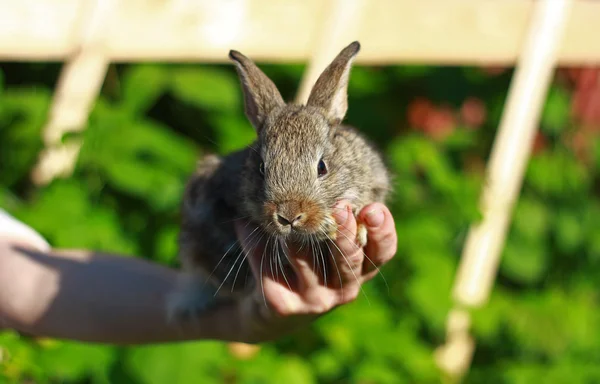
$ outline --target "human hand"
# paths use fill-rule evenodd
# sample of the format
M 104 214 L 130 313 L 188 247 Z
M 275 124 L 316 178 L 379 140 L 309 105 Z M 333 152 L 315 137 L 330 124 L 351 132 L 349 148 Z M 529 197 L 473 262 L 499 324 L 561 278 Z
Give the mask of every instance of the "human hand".
M 321 315 L 329 312 L 336 307 L 355 300 L 361 290 L 361 286 L 379 273 L 379 268 L 388 262 L 395 255 L 397 247 L 397 237 L 393 218 L 386 205 L 374 203 L 364 207 L 358 215 L 360 222 L 365 223 L 368 233 L 368 243 L 364 249 L 359 247 L 356 242 L 357 222 L 347 202 L 340 202 L 336 207 L 334 216 L 339 226 L 336 240 L 328 243 L 323 252 L 309 244 L 299 246 L 288 244 L 281 247 L 286 255 L 277 255 L 281 259 L 290 261 L 288 266 L 273 261 L 273 243 L 268 241 L 257 245 L 246 240 L 241 242 L 258 284 L 258 290 L 242 303 L 242 317 L 248 329 L 243 332 L 248 342 L 255 342 L 274 339 L 312 321 Z M 239 239 L 248 239 L 254 229 L 241 222 L 235 224 Z

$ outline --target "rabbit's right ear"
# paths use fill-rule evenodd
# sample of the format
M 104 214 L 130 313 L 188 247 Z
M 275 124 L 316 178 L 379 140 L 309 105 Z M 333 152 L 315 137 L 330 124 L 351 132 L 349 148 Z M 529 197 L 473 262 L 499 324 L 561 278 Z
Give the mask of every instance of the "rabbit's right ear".
M 347 92 L 350 70 L 353 62 L 360 49 L 360 45 L 357 40 L 343 49 L 318 78 L 310 94 L 307 105 L 318 107 L 323 109 L 330 124 L 335 125 L 339 124 L 343 119 L 346 113 L 348 105 L 347 100 Z
M 273 82 L 249 59 L 238 51 L 230 50 L 229 56 L 235 64 L 242 85 L 244 97 L 245 111 L 247 117 L 258 132 L 261 128 L 265 120 L 271 111 L 277 107 L 285 105 L 283 98 Z

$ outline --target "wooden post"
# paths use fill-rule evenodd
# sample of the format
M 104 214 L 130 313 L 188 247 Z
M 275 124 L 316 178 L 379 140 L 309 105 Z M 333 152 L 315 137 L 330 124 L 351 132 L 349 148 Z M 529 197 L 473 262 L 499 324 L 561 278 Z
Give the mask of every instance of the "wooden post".
M 322 26 L 315 36 L 317 44 L 314 48 L 310 62 L 304 73 L 296 98 L 296 103 L 305 103 L 308 99 L 310 92 L 318 77 L 327 66 L 344 47 L 353 41 L 358 40 L 358 29 L 362 13 L 360 8 L 364 7 L 364 0 L 330 0 L 328 9 L 325 18 L 322 23 Z
M 37 184 L 46 184 L 56 177 L 61 176 L 69 176 L 74 168 L 81 144 L 78 140 L 72 140 L 66 143 L 61 143 L 62 136 L 68 132 L 82 131 L 86 126 L 88 115 L 102 86 L 109 64 L 109 60 L 103 47 L 103 32 L 114 5 L 113 0 L 96 0 L 89 2 L 88 15 L 84 14 L 81 20 L 83 32 L 79 49 L 63 69 L 59 79 L 50 111 L 49 120 L 43 130 L 43 136 L 45 148 L 41 153 L 38 163 L 32 172 L 32 181 Z
M 518 197 L 542 109 L 553 75 L 559 49 L 573 0 L 537 0 L 527 37 L 522 48 L 492 151 L 487 173 L 487 178 L 480 204 L 483 215 L 482 221 L 472 226 L 466 241 L 453 292 L 456 305 L 448 317 L 447 343 L 436 351 L 436 358 L 440 368 L 453 377 L 462 377 L 468 368 L 474 348 L 474 340 L 469 336 L 470 320 L 467 308 L 483 306 L 487 301 L 494 282 L 514 205 Z

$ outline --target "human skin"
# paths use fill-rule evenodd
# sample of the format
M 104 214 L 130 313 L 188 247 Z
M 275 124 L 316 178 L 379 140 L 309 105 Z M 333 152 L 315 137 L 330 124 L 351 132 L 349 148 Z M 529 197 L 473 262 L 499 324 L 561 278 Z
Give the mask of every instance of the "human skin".
M 236 302 L 222 305 L 189 323 L 177 325 L 169 322 L 166 314 L 165 300 L 174 287 L 181 272 L 141 259 L 111 254 L 76 250 L 40 250 L 23 239 L 0 238 L 0 327 L 14 329 L 34 336 L 121 345 L 144 344 L 196 340 L 215 340 L 254 343 L 276 339 L 306 325 L 337 307 L 356 299 L 362 285 L 379 273 L 378 268 L 387 263 L 396 253 L 397 239 L 393 217 L 385 205 L 377 203 L 365 207 L 358 216 L 368 229 L 368 243 L 363 252 L 355 243 L 357 222 L 347 205 L 339 205 L 335 215 L 340 228 L 330 256 L 336 266 L 325 281 L 312 263 L 313 256 L 307 248 L 300 249 L 290 246 L 288 255 L 292 261 L 295 277 L 288 286 L 268 270 L 269 266 L 260 264 L 264 249 L 243 243 L 254 274 L 261 283 L 254 294 Z M 237 226 L 239 238 L 244 240 L 253 229 L 240 222 Z

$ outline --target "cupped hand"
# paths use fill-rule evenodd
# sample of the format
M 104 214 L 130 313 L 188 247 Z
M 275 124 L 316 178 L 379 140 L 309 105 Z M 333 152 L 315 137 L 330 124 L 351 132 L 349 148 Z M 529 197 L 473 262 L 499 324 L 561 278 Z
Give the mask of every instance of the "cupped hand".
M 364 249 L 358 246 L 356 241 L 357 221 L 347 202 L 341 201 L 334 209 L 334 216 L 338 224 L 336 239 L 325 243 L 324 248 L 318 248 L 316 242 L 310 241 L 300 245 L 282 243 L 277 247 L 274 239 L 253 243 L 251 234 L 255 229 L 242 222 L 236 223 L 236 229 L 258 285 L 254 295 L 248 297 L 242 305 L 242 309 L 248 328 L 245 332 L 247 341 L 255 342 L 273 339 L 304 325 L 338 306 L 355 300 L 359 294 L 363 284 L 371 279 L 379 273 L 379 268 L 392 259 L 397 250 L 397 237 L 393 218 L 388 208 L 381 203 L 373 203 L 363 208 L 358 216 L 358 221 L 365 224 L 368 234 L 368 242 Z

